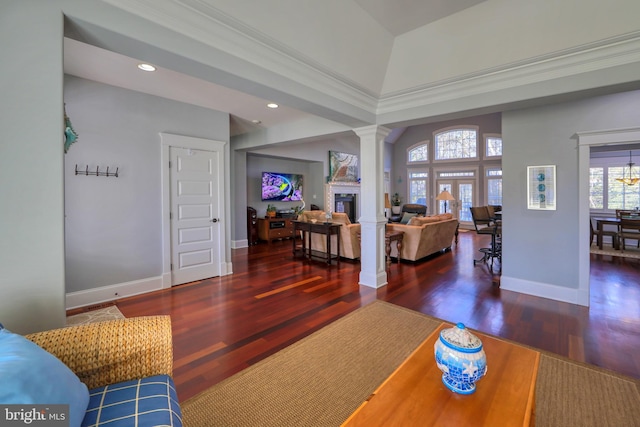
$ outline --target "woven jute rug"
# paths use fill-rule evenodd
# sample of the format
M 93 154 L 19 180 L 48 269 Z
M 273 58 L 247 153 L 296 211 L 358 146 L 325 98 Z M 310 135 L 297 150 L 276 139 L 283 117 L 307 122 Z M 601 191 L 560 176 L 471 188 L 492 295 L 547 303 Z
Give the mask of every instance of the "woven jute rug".
M 78 314 L 67 317 L 66 325 L 69 326 L 92 323 L 109 320 L 125 319 L 125 317 L 115 305 L 113 305 L 108 307 L 91 310 Z
M 603 245 L 603 249 L 600 249 L 595 245 L 590 248 L 590 254 L 605 255 L 616 257 L 640 259 L 640 249 L 628 245 L 624 251 L 614 249 L 613 246 Z
M 439 324 L 441 320 L 381 301 L 376 301 L 347 315 L 309 336 L 182 403 L 183 419 L 186 427 L 225 426 L 323 426 L 339 426 L 402 362 Z M 577 363 L 543 352 L 538 374 L 535 418 L 536 426 L 567 427 L 572 426 L 615 427 L 640 426 L 640 382 L 583 364 Z
M 440 323 L 419 313 L 381 302 L 374 302 L 347 315 L 313 334 L 248 368 L 181 404 L 185 426 L 258 426 L 262 427 L 338 426 L 383 382 Z

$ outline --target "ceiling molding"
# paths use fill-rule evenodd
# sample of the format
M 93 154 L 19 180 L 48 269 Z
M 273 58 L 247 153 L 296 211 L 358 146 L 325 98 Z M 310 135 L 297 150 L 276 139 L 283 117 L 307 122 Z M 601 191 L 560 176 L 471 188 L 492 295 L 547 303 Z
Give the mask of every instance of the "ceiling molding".
M 154 0 L 102 0 L 113 6 L 143 18 L 214 48 L 253 64 L 285 78 L 375 115 L 377 104 L 377 95 L 358 84 L 332 71 L 305 55 L 248 26 L 214 7 L 199 0 L 177 0 L 170 2 L 158 2 Z M 227 70 L 237 74 L 239 70 Z M 216 64 L 221 68 L 225 64 Z
M 451 101 L 470 96 L 490 93 L 582 74 L 592 71 L 605 70 L 617 66 L 640 63 L 640 31 L 620 36 L 515 63 L 441 81 L 381 96 L 376 115 L 390 114 L 409 109 Z

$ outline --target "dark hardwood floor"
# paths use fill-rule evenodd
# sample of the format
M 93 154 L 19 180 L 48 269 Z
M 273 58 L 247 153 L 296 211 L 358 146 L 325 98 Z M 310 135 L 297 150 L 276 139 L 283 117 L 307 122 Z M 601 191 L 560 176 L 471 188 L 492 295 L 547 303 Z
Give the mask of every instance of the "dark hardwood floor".
M 478 236 L 473 232 L 462 232 L 457 246 L 450 251 L 423 262 L 394 264 L 390 267 L 387 286 L 376 290 L 358 285 L 360 266 L 358 262 L 342 261 L 339 267 L 292 259 L 290 240 L 235 250 L 232 257 L 234 274 L 178 286 L 171 289 L 119 300 L 116 304 L 126 317 L 167 314 L 172 316 L 174 343 L 174 376 L 179 396 L 182 401 L 291 344 L 350 312 L 377 299 L 383 300 L 453 322 L 464 322 L 468 327 L 526 344 L 635 377 L 640 379 L 640 260 L 591 255 L 591 304 L 589 308 L 502 290 L 495 283 L 500 278 L 491 274 L 485 265 L 474 266 L 472 259 L 478 255 L 477 248 L 487 245 L 489 236 Z M 373 323 L 372 328 L 385 327 Z

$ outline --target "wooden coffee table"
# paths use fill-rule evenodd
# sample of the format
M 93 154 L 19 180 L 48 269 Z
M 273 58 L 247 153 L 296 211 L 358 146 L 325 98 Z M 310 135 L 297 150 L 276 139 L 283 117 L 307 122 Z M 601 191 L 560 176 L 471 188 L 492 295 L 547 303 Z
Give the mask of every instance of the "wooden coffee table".
M 486 375 L 476 383 L 477 387 L 475 393 L 468 395 L 454 394 L 441 381 L 442 373 L 436 365 L 434 357 L 434 345 L 442 329 L 454 326 L 443 322 L 400 366 L 345 422 L 343 426 L 442 426 L 529 426 L 534 424 L 535 384 L 540 354 L 536 351 L 473 331 L 482 340 L 487 359 L 488 370 Z

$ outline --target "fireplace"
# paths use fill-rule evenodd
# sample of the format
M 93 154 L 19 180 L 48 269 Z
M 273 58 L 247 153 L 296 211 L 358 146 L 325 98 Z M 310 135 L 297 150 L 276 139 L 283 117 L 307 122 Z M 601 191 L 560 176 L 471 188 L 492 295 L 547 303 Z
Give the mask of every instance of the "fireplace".
M 360 206 L 358 198 L 360 191 L 360 184 L 356 182 L 331 182 L 325 185 L 325 210 L 329 210 L 332 212 L 344 212 L 348 214 L 351 222 L 353 223 L 357 222 L 360 216 Z
M 349 194 L 342 193 L 334 195 L 334 212 L 346 213 L 352 223 L 357 222 L 356 213 L 356 194 Z

